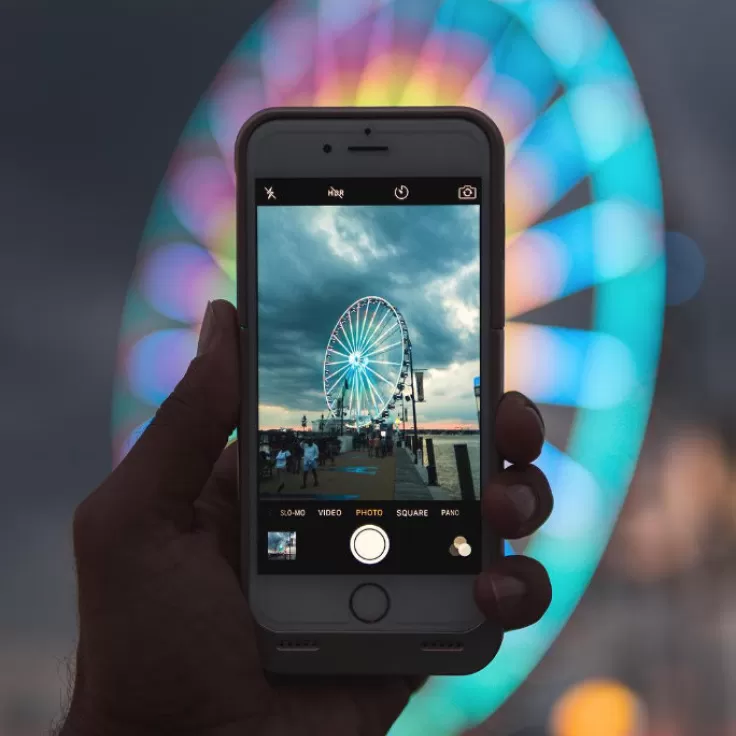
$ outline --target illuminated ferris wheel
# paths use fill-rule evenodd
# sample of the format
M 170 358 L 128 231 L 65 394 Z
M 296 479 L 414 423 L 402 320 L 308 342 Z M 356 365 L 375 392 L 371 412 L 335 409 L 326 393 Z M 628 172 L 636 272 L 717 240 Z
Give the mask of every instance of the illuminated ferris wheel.
M 340 317 L 330 335 L 325 354 L 323 372 L 324 394 L 331 416 L 340 417 L 341 411 L 348 427 L 357 428 L 364 427 L 379 419 L 386 418 L 401 396 L 410 366 L 410 342 L 406 323 L 400 312 L 387 299 L 370 295 L 352 303 Z

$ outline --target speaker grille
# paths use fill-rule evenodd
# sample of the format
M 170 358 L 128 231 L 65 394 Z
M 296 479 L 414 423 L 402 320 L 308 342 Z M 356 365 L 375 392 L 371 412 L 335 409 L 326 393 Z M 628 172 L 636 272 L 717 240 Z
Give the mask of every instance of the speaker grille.
M 378 152 L 386 152 L 389 150 L 388 146 L 376 146 L 378 145 L 371 146 L 365 145 L 367 146 L 348 146 L 348 151 L 353 152 L 365 153 Z
M 421 650 L 425 652 L 462 652 L 464 649 L 464 644 L 461 642 L 449 640 L 447 641 L 426 641 L 421 644 Z
M 319 645 L 316 640 L 298 639 L 292 640 L 280 640 L 276 651 L 289 651 L 314 652 L 319 651 Z

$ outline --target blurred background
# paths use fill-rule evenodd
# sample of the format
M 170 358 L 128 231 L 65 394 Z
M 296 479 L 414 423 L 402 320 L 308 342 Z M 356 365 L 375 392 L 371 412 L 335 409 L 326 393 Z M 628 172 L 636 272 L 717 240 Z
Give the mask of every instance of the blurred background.
M 269 4 L 262 2 L 64 3 L 0 1 L 0 303 L 2 307 L 0 365 L 0 736 L 43 733 L 62 711 L 76 635 L 74 575 L 69 524 L 75 507 L 104 477 L 115 462 L 113 397 L 120 378 L 120 338 L 126 301 L 149 214 L 188 120 L 236 45 Z M 473 733 L 512 736 L 726 736 L 736 735 L 736 593 L 731 581 L 736 569 L 736 395 L 734 376 L 732 208 L 736 182 L 736 105 L 730 92 L 736 67 L 729 34 L 736 25 L 736 5 L 726 0 L 696 3 L 685 0 L 601 0 L 594 4 L 619 41 L 631 65 L 656 144 L 664 202 L 667 271 L 665 324 L 651 415 L 626 500 L 607 549 L 579 605 L 532 674 Z M 474 693 L 474 721 L 501 699 L 483 691 L 494 683 L 480 679 Z M 552 435 L 565 433 L 569 418 L 552 400 L 543 406 Z M 425 693 L 425 702 L 444 697 L 440 686 Z M 568 11 L 584 7 L 570 0 Z

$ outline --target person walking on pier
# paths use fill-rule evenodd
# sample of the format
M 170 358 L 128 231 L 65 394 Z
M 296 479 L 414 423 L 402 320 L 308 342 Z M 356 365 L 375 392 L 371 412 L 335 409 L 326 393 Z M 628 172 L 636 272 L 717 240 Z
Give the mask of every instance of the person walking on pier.
M 319 455 L 319 448 L 314 442 L 313 438 L 310 437 L 303 449 L 303 480 L 302 489 L 306 489 L 307 479 L 310 470 L 314 478 L 314 487 L 319 486 L 317 471 L 317 463 Z
M 301 459 L 303 452 L 302 447 L 298 440 L 298 438 L 294 437 L 290 451 L 291 453 L 291 473 L 298 474 L 300 470 Z
M 281 447 L 275 458 L 275 467 L 277 479 L 280 483 L 277 489 L 277 492 L 281 492 L 285 484 L 285 475 L 287 471 L 287 464 L 291 458 L 291 454 L 285 446 Z
M 381 440 L 380 436 L 376 435 L 371 441 L 372 443 L 374 456 L 377 458 L 380 457 L 381 445 Z

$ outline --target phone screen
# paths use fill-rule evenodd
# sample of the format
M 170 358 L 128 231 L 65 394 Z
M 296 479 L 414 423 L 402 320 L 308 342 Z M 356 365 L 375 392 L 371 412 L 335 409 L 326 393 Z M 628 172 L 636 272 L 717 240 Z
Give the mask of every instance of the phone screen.
M 480 281 L 481 179 L 424 178 L 416 179 L 256 179 L 258 401 L 258 568 L 260 574 L 472 574 L 481 569 L 481 524 L 480 520 L 481 444 L 479 415 L 481 334 Z

